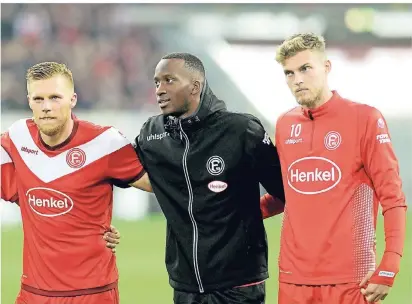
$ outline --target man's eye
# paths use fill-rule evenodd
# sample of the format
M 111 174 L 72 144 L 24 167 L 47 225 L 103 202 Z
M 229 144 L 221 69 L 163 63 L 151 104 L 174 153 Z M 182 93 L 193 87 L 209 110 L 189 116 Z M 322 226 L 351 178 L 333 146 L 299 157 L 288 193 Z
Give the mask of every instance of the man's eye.
M 168 78 L 166 81 L 168 82 L 166 83 L 172 83 L 173 81 L 173 79 L 172 78 Z

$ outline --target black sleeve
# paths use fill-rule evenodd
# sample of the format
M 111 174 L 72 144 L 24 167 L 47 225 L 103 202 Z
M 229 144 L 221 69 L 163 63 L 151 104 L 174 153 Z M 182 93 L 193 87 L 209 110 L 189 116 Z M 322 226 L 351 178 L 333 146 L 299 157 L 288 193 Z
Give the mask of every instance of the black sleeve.
M 135 139 L 134 143 L 132 144 L 139 158 L 142 165 L 146 172 L 147 172 L 145 164 L 144 157 L 142 150 L 141 151 L 140 135 L 138 135 Z
M 284 202 L 285 198 L 280 162 L 277 149 L 272 142 L 268 134 L 260 122 L 257 118 L 254 118 L 249 121 L 246 133 L 246 151 L 250 156 L 252 160 L 252 164 L 257 176 L 258 180 L 270 195 L 279 199 Z

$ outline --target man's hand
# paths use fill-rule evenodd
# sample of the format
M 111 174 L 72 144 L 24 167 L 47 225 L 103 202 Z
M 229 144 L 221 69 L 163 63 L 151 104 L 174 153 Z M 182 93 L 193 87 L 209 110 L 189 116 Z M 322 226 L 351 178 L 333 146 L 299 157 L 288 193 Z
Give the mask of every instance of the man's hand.
M 111 248 L 113 253 L 115 253 L 117 245 L 120 243 L 120 232 L 115 227 L 111 225 L 110 227 L 110 231 L 108 231 L 104 234 L 103 238 L 106 242 L 107 240 L 106 246 L 109 248 Z
M 390 290 L 391 287 L 385 285 L 369 283 L 368 285 L 367 283 L 373 274 L 375 272 L 371 271 L 365 276 L 365 277 L 359 285 L 360 287 L 364 287 L 367 285 L 366 290 L 365 288 L 361 288 L 361 292 L 369 303 L 374 303 L 380 300 L 384 300 L 388 294 Z

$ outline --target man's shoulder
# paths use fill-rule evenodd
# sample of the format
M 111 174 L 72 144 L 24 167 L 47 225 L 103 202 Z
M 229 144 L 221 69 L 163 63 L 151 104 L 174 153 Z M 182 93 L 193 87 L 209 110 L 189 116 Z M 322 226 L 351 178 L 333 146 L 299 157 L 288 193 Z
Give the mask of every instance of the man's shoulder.
M 19 133 L 28 129 L 36 128 L 36 126 L 32 118 L 23 118 L 16 121 L 9 127 L 7 132 L 10 134 L 11 133 Z
M 278 124 L 279 123 L 284 120 L 289 119 L 293 119 L 301 117 L 303 115 L 303 111 L 301 106 L 296 106 L 280 114 L 279 118 L 277 120 Z
M 222 115 L 222 118 L 226 118 L 226 121 L 233 127 L 242 127 L 246 128 L 251 124 L 255 124 L 262 125 L 260 119 L 253 115 L 252 114 L 239 112 L 224 111 L 221 115 Z
M 361 122 L 365 122 L 372 118 L 375 119 L 383 118 L 381 112 L 376 108 L 363 102 L 355 101 L 346 98 L 342 98 L 344 109 L 341 110 L 348 115 L 354 115 L 352 116 L 358 115 L 360 123 Z
M 33 119 L 31 118 L 23 118 L 14 122 L 2 136 L 2 141 L 4 141 L 8 140 L 12 142 L 13 142 L 19 139 L 26 138 L 32 137 L 31 134 L 35 134 L 38 130 L 36 125 Z
M 362 102 L 354 101 L 348 99 L 344 99 L 348 108 L 352 108 L 363 113 L 367 115 L 372 114 L 374 114 L 379 111 L 378 109 L 372 106 Z
M 264 126 L 258 117 L 248 113 L 230 112 L 226 112 L 226 115 L 231 119 L 228 119 L 229 123 L 229 128 L 233 131 L 229 134 L 235 134 L 235 132 L 241 132 L 246 136 L 242 137 L 247 141 L 255 142 L 255 140 L 261 141 L 262 140 L 266 141 L 269 140 L 269 136 Z
M 164 125 L 164 121 L 162 113 L 158 115 L 155 115 L 148 118 L 143 124 L 141 128 L 143 130 L 149 129 L 155 127 L 163 126 Z
M 90 136 L 95 136 L 99 135 L 103 133 L 109 129 L 113 127 L 112 126 L 106 125 L 102 125 L 96 124 L 92 122 L 83 120 L 78 120 L 78 125 L 79 129 L 83 135 Z
M 83 120 L 78 120 L 79 126 L 78 125 L 79 130 L 78 134 L 82 137 L 84 142 L 90 141 L 98 137 L 103 137 L 107 140 L 118 142 L 123 142 L 128 139 L 115 127 L 110 125 L 102 125 L 96 124 L 92 122 Z

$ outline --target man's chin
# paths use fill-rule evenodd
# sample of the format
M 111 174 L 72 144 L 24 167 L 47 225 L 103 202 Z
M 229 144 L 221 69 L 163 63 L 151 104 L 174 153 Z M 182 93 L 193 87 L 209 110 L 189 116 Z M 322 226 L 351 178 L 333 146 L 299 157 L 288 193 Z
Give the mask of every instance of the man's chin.
M 50 137 L 55 136 L 59 133 L 62 128 L 61 126 L 57 126 L 53 127 L 49 126 L 45 127 L 46 126 L 39 126 L 39 129 L 41 133 L 45 135 Z
M 174 109 L 161 108 L 161 111 L 164 116 L 172 116 L 177 117 L 181 116 L 181 113 L 178 112 L 173 110 Z
M 298 104 L 304 107 L 311 108 L 315 107 L 316 103 L 315 101 L 306 99 L 297 99 Z

